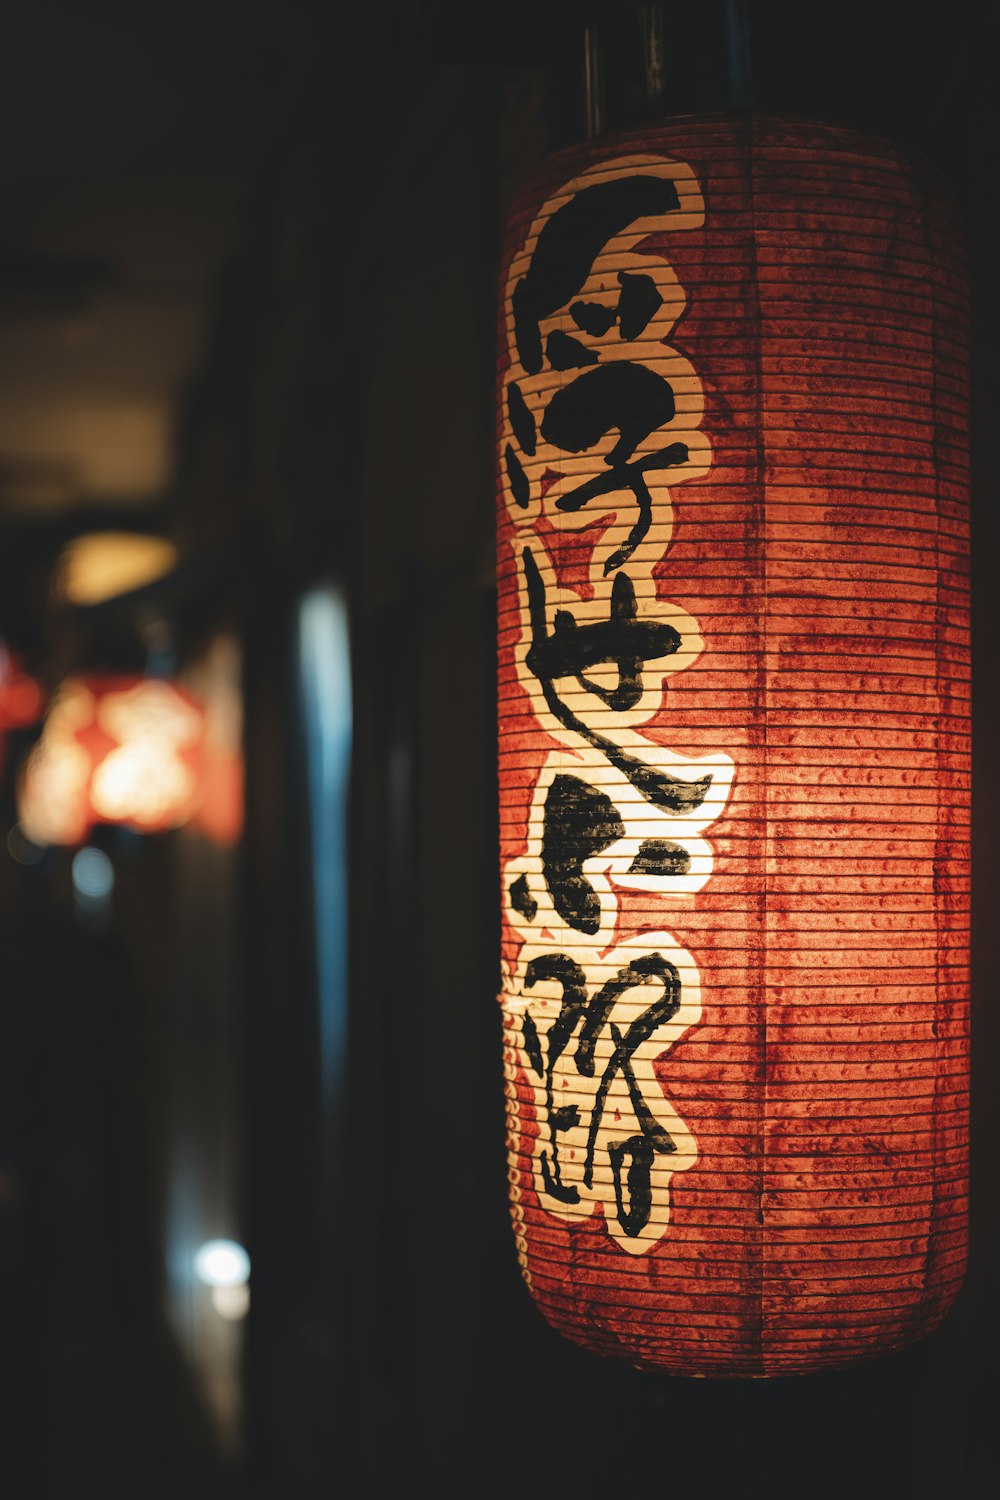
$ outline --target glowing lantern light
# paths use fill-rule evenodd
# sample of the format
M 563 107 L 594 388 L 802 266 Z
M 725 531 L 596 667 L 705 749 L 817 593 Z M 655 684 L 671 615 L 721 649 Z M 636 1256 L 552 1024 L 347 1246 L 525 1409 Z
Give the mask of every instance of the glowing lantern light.
M 79 844 L 96 823 L 123 823 L 145 833 L 180 825 L 193 815 L 201 799 L 200 764 L 204 714 L 194 700 L 175 684 L 148 678 L 72 678 L 65 682 L 52 702 L 41 737 L 28 760 L 20 786 L 19 813 L 24 834 L 36 844 Z
M 718 116 L 594 143 L 549 161 L 513 206 L 502 284 L 500 375 L 499 693 L 505 1064 L 512 1213 L 522 1272 L 546 1318 L 572 1339 L 647 1367 L 717 1375 L 787 1373 L 845 1362 L 904 1344 L 937 1323 L 961 1282 L 966 1237 L 968 677 L 965 283 L 955 216 L 928 167 L 885 143 L 827 124 Z

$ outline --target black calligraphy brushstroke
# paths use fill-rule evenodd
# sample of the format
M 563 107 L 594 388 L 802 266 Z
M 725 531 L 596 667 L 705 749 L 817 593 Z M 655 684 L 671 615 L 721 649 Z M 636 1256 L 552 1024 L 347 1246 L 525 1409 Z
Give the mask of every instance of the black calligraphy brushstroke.
M 524 1038 L 525 1049 L 531 1066 L 539 1077 L 544 1076 L 544 1066 L 538 1032 L 531 1015 L 525 1010 L 522 1019 L 522 1030 Z
M 522 509 L 528 506 L 530 498 L 530 485 L 523 468 L 511 444 L 507 444 L 505 448 L 505 464 L 512 495 L 517 505 Z
M 651 524 L 652 502 L 643 474 L 655 470 L 678 466 L 688 461 L 689 453 L 687 445 L 677 442 L 627 466 L 601 474 L 579 486 L 560 495 L 556 500 L 556 509 L 573 512 L 582 508 L 591 499 L 620 490 L 631 490 L 638 504 L 637 519 L 623 544 L 606 559 L 603 568 L 605 576 L 626 562 L 647 533 Z
M 566 1203 L 579 1202 L 579 1189 L 562 1183 L 558 1155 L 558 1135 L 579 1123 L 579 1109 L 575 1106 L 554 1107 L 553 1078 L 556 1065 L 587 1007 L 586 982 L 582 968 L 565 954 L 547 954 L 531 960 L 527 966 L 524 983 L 525 989 L 531 989 L 538 980 L 550 980 L 561 984 L 562 1001 L 559 1013 L 547 1033 L 547 1056 L 543 1074 L 541 1051 L 535 1030 L 537 1064 L 532 1061 L 538 1075 L 544 1077 L 547 1116 L 550 1129 L 551 1165 L 548 1151 L 540 1152 L 540 1164 L 544 1184 L 550 1195 Z
M 537 903 L 530 893 L 526 876 L 522 873 L 512 883 L 509 889 L 512 908 L 529 922 L 534 921 L 538 908 Z
M 521 450 L 529 456 L 534 456 L 536 449 L 536 426 L 534 417 L 527 405 L 517 382 L 509 382 L 507 389 L 508 414 L 513 433 Z
M 608 332 L 618 316 L 616 308 L 595 302 L 579 300 L 570 305 L 569 312 L 576 326 L 593 337 L 601 337 Z
M 677 1148 L 671 1138 L 657 1125 L 657 1129 L 668 1144 L 640 1133 L 609 1144 L 608 1153 L 614 1179 L 617 1216 L 621 1227 L 630 1238 L 637 1238 L 648 1222 L 652 1208 L 651 1170 L 655 1154 L 671 1153 Z M 622 1167 L 626 1158 L 629 1162 L 627 1178 L 629 1206 L 625 1206 L 622 1179 Z
M 667 658 L 679 649 L 681 637 L 673 627 L 662 622 L 638 618 L 634 587 L 627 573 L 619 572 L 614 580 L 608 621 L 580 626 L 568 610 L 556 610 L 552 633 L 536 653 L 536 663 L 545 676 L 553 680 L 572 675 L 584 690 L 598 697 L 616 712 L 627 711 L 638 703 L 642 694 L 642 669 L 648 662 Z M 612 690 L 592 682 L 584 675 L 589 667 L 614 664 L 618 669 L 618 683 Z
M 546 356 L 552 369 L 561 371 L 595 365 L 599 362 L 596 353 L 578 340 L 556 329 L 549 336 L 546 343 Z
M 654 1155 L 673 1154 L 677 1148 L 673 1139 L 650 1111 L 635 1077 L 631 1062 L 635 1047 L 630 1043 L 631 1027 L 624 1037 L 612 1022 L 610 1030 L 615 1047 L 609 1070 L 619 1058 L 622 1073 L 626 1080 L 633 1108 L 640 1126 L 640 1133 L 616 1142 L 609 1142 L 608 1153 L 614 1177 L 617 1215 L 621 1227 L 629 1237 L 636 1238 L 648 1222 L 652 1206 L 651 1173 Z M 622 1180 L 622 1166 L 627 1156 L 629 1160 L 627 1181 L 630 1207 L 625 1207 Z M 601 1091 L 605 1088 L 602 1078 Z
M 576 453 L 592 448 L 608 431 L 618 430 L 620 439 L 604 458 L 607 471 L 562 494 L 556 501 L 557 509 L 575 513 L 591 500 L 615 491 L 631 490 L 638 505 L 638 517 L 623 545 L 604 562 L 605 576 L 626 561 L 650 529 L 652 504 L 644 473 L 685 463 L 690 455 L 686 445 L 678 442 L 629 462 L 638 443 L 675 417 L 674 393 L 668 381 L 642 364 L 623 361 L 591 369 L 553 394 L 542 420 L 541 436 L 560 450 Z
M 560 725 L 578 735 L 595 748 L 632 783 L 646 800 L 671 813 L 691 812 L 702 804 L 712 783 L 711 773 L 691 783 L 650 766 L 630 754 L 607 738 L 592 730 L 563 703 L 551 678 L 545 675 L 545 648 L 550 639 L 547 628 L 545 585 L 530 549 L 525 546 L 521 555 L 525 575 L 532 640 L 525 659 L 526 665 L 538 681 L 549 710 Z
M 543 366 L 539 321 L 566 305 L 586 280 L 595 259 L 607 242 L 638 219 L 662 216 L 679 208 L 679 198 L 674 181 L 650 175 L 635 175 L 584 188 L 558 210 L 543 225 L 526 275 L 517 283 L 512 298 L 517 352 L 523 368 L 530 374 L 537 374 Z
M 659 1024 L 673 1015 L 680 1005 L 680 979 L 675 966 L 660 953 L 652 953 L 636 958 L 605 983 L 588 1005 L 575 1059 L 581 1075 L 594 1077 L 596 1043 L 618 999 L 631 988 L 659 981 L 664 987 L 664 996 L 628 1029 L 630 1038 L 635 1026 L 649 1018 L 653 1010 L 657 1018 L 651 1022 L 647 1035 L 651 1035 Z M 647 1038 L 641 1036 L 634 1045 Z
M 542 438 L 561 450 L 576 453 L 592 448 L 604 435 L 615 428 L 620 434 L 618 442 L 604 459 L 610 468 L 620 467 L 627 462 L 640 442 L 673 419 L 676 409 L 672 387 L 665 378 L 645 365 L 631 361 L 615 361 L 587 371 L 568 384 L 557 388 L 547 406 L 541 425 Z
M 652 277 L 647 274 L 619 272 L 618 277 L 621 288 L 618 307 L 619 335 L 622 340 L 632 341 L 642 333 L 663 302 L 662 296 L 657 289 Z
M 558 982 L 563 990 L 560 1011 L 548 1030 L 544 1066 L 538 1032 L 527 1011 L 522 1026 L 529 1063 L 544 1081 L 550 1148 L 540 1152 L 541 1173 L 547 1193 L 565 1203 L 579 1202 L 579 1190 L 562 1182 L 558 1154 L 558 1136 L 580 1124 L 577 1105 L 555 1107 L 553 1082 L 556 1066 L 582 1021 L 572 1062 L 580 1076 L 594 1078 L 597 1042 L 606 1025 L 614 1047 L 604 1067 L 591 1111 L 583 1176 L 586 1188 L 592 1188 L 597 1140 L 611 1086 L 619 1073 L 625 1080 L 640 1133 L 609 1144 L 609 1156 L 614 1177 L 618 1220 L 626 1235 L 635 1238 L 647 1224 L 652 1207 L 651 1170 L 655 1155 L 675 1153 L 677 1145 L 651 1112 L 635 1077 L 632 1060 L 637 1049 L 679 1010 L 681 996 L 680 977 L 674 965 L 661 954 L 645 954 L 620 970 L 587 1002 L 585 975 L 580 966 L 565 954 L 549 954 L 531 960 L 526 968 L 525 989 L 531 989 L 539 979 Z M 609 1018 L 616 1003 L 629 989 L 659 983 L 663 993 L 622 1032 Z M 621 1171 L 628 1159 L 626 1204 Z
M 575 776 L 556 775 L 546 795 L 542 841 L 543 875 L 557 913 L 573 928 L 591 935 L 599 932 L 601 913 L 599 897 L 583 871 L 583 862 L 624 836 L 625 829 L 613 802 L 602 792 Z
M 628 872 L 632 874 L 649 874 L 659 876 L 682 875 L 688 873 L 691 861 L 689 851 L 682 846 L 670 840 L 662 839 L 650 839 L 642 842 Z
M 652 1203 L 650 1175 L 654 1155 L 675 1153 L 677 1144 L 652 1114 L 636 1081 L 631 1061 L 636 1050 L 679 1010 L 681 994 L 680 978 L 674 965 L 658 953 L 635 960 L 608 982 L 589 1005 L 574 1059 L 580 1072 L 593 1077 L 594 1054 L 597 1038 L 617 1000 L 632 987 L 660 982 L 664 994 L 629 1025 L 624 1034 L 611 1022 L 610 1030 L 614 1048 L 602 1074 L 591 1115 L 583 1177 L 585 1187 L 592 1187 L 596 1143 L 609 1090 L 618 1072 L 624 1077 L 641 1134 L 609 1145 L 609 1154 L 614 1173 L 619 1224 L 629 1237 L 636 1237 L 648 1221 Z M 620 1170 L 627 1153 L 630 1157 L 629 1180 L 630 1209 L 624 1207 Z

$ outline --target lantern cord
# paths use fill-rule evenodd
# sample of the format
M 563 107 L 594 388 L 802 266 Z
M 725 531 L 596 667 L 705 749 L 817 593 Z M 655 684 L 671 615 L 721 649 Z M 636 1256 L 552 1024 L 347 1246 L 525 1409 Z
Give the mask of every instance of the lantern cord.
M 748 0 L 725 0 L 729 80 L 730 107 L 736 110 L 753 108 L 753 83 Z
M 662 4 L 643 4 L 639 10 L 638 19 L 642 45 L 644 93 L 647 114 L 652 114 L 662 107 L 666 89 L 665 66 L 666 49 L 665 40 L 666 29 L 665 8 Z
M 605 97 L 603 60 L 601 54 L 598 24 L 593 20 L 584 30 L 584 73 L 586 128 L 586 136 L 590 139 L 602 133 L 605 127 Z

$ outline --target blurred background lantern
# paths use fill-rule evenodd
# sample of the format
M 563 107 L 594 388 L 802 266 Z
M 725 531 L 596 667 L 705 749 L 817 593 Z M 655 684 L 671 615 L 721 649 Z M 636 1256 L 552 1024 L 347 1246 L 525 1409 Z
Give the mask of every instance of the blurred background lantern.
M 800 1372 L 895 1348 L 933 1327 L 956 1295 L 965 1261 L 966 1202 L 969 711 L 966 348 L 968 325 L 961 242 L 949 196 L 927 164 L 883 141 L 833 125 L 746 115 L 695 119 L 602 139 L 549 160 L 513 204 L 501 286 L 499 580 L 501 852 L 505 913 L 503 994 L 512 1212 L 523 1274 L 545 1316 L 572 1339 L 646 1367 L 720 1375 Z
M 175 684 L 154 678 L 76 677 L 65 680 L 48 709 L 42 735 L 25 765 L 18 802 L 22 832 L 36 845 L 77 844 L 98 823 L 120 823 L 145 834 L 181 825 L 194 814 L 204 794 L 200 776 L 204 720 L 203 711 L 190 694 Z

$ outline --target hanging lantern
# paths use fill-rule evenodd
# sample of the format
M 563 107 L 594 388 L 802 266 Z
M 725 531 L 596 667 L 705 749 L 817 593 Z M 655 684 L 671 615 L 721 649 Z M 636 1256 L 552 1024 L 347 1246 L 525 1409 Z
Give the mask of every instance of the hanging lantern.
M 898 1348 L 938 1323 L 960 1286 L 966 1238 L 968 799 L 969 784 L 965 287 L 956 217 L 929 168 L 886 143 L 831 125 L 747 117 L 701 119 L 601 141 L 551 159 L 522 193 L 510 216 L 500 333 L 499 677 L 504 1039 L 512 1216 L 522 1272 L 544 1316 L 571 1339 L 648 1368 L 719 1375 L 790 1374 Z
M 65 681 L 51 704 L 40 739 L 27 761 L 19 791 L 19 816 L 24 834 L 37 845 L 80 843 L 97 823 L 120 823 L 147 834 L 185 823 L 200 805 L 203 714 L 198 704 L 176 684 L 155 678 L 77 677 Z

